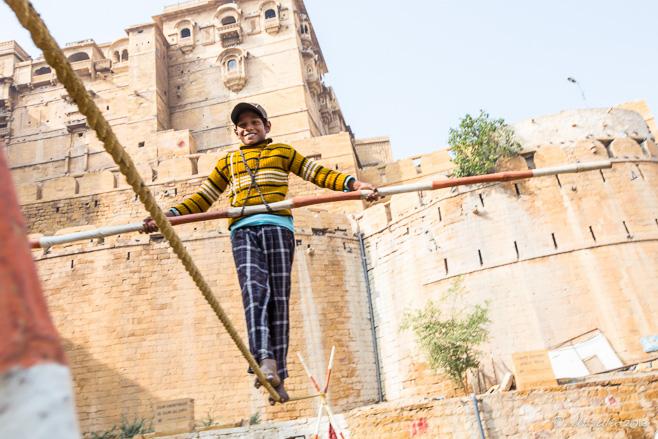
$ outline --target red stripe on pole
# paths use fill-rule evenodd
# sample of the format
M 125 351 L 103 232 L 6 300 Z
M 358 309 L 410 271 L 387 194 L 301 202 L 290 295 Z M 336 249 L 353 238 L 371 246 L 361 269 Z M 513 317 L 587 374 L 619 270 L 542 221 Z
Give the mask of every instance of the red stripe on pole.
M 26 368 L 39 363 L 54 363 L 67 364 L 64 352 L 56 330 L 49 315 L 32 256 L 27 244 L 25 223 L 14 190 L 8 167 L 2 149 L 0 149 L 0 204 L 5 209 L 0 219 L 0 375 L 10 369 L 17 367 Z
M 504 172 L 500 173 L 458 178 L 453 178 L 444 180 L 432 181 L 432 190 L 457 186 L 475 184 L 497 182 L 501 182 L 529 178 L 533 178 L 533 173 L 531 169 L 526 171 L 522 171 Z

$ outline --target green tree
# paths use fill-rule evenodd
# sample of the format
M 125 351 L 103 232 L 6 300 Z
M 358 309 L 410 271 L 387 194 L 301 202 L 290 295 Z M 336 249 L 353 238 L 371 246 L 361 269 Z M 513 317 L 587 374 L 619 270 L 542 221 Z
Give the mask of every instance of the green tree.
M 463 390 L 467 391 L 467 372 L 471 369 L 478 367 L 481 353 L 475 348 L 488 339 L 489 332 L 486 327 L 490 322 L 488 315 L 489 311 L 488 301 L 481 305 L 476 305 L 470 314 L 463 304 L 464 289 L 461 278 L 458 278 L 437 302 L 431 300 L 421 309 L 405 311 L 400 330 L 410 330 L 414 333 L 417 344 L 421 352 L 424 356 L 430 369 L 438 373 L 443 373 Z
M 491 119 L 484 110 L 480 110 L 480 115 L 474 119 L 469 113 L 460 121 L 459 129 L 451 128 L 449 134 L 449 141 L 450 149 L 454 154 L 453 162 L 458 166 L 453 175 L 460 177 L 487 174 L 493 172 L 496 160 L 502 157 L 510 157 L 518 155 L 522 146 L 514 140 L 514 132 L 505 126 L 504 119 Z

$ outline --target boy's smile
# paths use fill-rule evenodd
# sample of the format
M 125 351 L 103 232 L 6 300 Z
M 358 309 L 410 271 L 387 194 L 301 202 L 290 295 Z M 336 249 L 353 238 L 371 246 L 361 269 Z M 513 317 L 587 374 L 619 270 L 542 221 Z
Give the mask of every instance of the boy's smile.
M 243 111 L 239 116 L 234 132 L 244 145 L 249 146 L 255 145 L 264 141 L 272 126 L 268 120 L 265 124 L 260 116 L 251 111 Z

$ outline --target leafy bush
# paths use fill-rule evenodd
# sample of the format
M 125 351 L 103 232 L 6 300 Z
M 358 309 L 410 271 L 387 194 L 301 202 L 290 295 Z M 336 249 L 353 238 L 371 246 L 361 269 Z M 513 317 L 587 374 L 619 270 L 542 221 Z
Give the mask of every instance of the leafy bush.
M 467 372 L 471 369 L 478 367 L 481 353 L 476 347 L 487 340 L 489 333 L 486 327 L 490 321 L 488 315 L 488 301 L 483 305 L 476 305 L 474 310 L 468 314 L 463 304 L 463 297 L 464 293 L 461 278 L 458 278 L 440 299 L 436 303 L 430 300 L 423 309 L 412 311 L 406 309 L 400 330 L 413 330 L 419 348 L 424 355 L 430 369 L 438 373 L 443 373 L 463 390 L 467 392 Z
M 514 140 L 514 132 L 510 129 L 505 127 L 504 119 L 490 119 L 488 113 L 480 109 L 480 115 L 475 119 L 469 113 L 462 119 L 458 129 L 451 128 L 448 142 L 454 155 L 453 162 L 458 166 L 453 175 L 460 177 L 487 174 L 493 172 L 496 160 L 502 157 L 512 157 L 518 155 L 522 146 Z

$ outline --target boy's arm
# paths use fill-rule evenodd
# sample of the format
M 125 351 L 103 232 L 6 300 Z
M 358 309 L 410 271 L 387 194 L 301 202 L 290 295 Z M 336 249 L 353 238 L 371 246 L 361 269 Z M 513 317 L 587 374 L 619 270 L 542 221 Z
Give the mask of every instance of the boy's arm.
M 181 203 L 169 209 L 165 214 L 169 217 L 197 213 L 206 212 L 211 206 L 215 202 L 228 186 L 228 180 L 222 171 L 226 163 L 226 156 L 223 159 L 219 160 L 209 177 L 204 181 L 197 192 Z M 144 221 L 144 232 L 151 233 L 159 230 L 149 215 Z
M 368 183 L 362 182 L 349 175 L 338 172 L 322 166 L 310 159 L 305 157 L 291 147 L 289 151 L 290 155 L 289 160 L 289 171 L 308 181 L 312 182 L 318 186 L 337 191 L 343 191 L 372 190 L 374 193 L 368 196 L 366 200 L 373 201 L 377 199 L 377 189 Z

